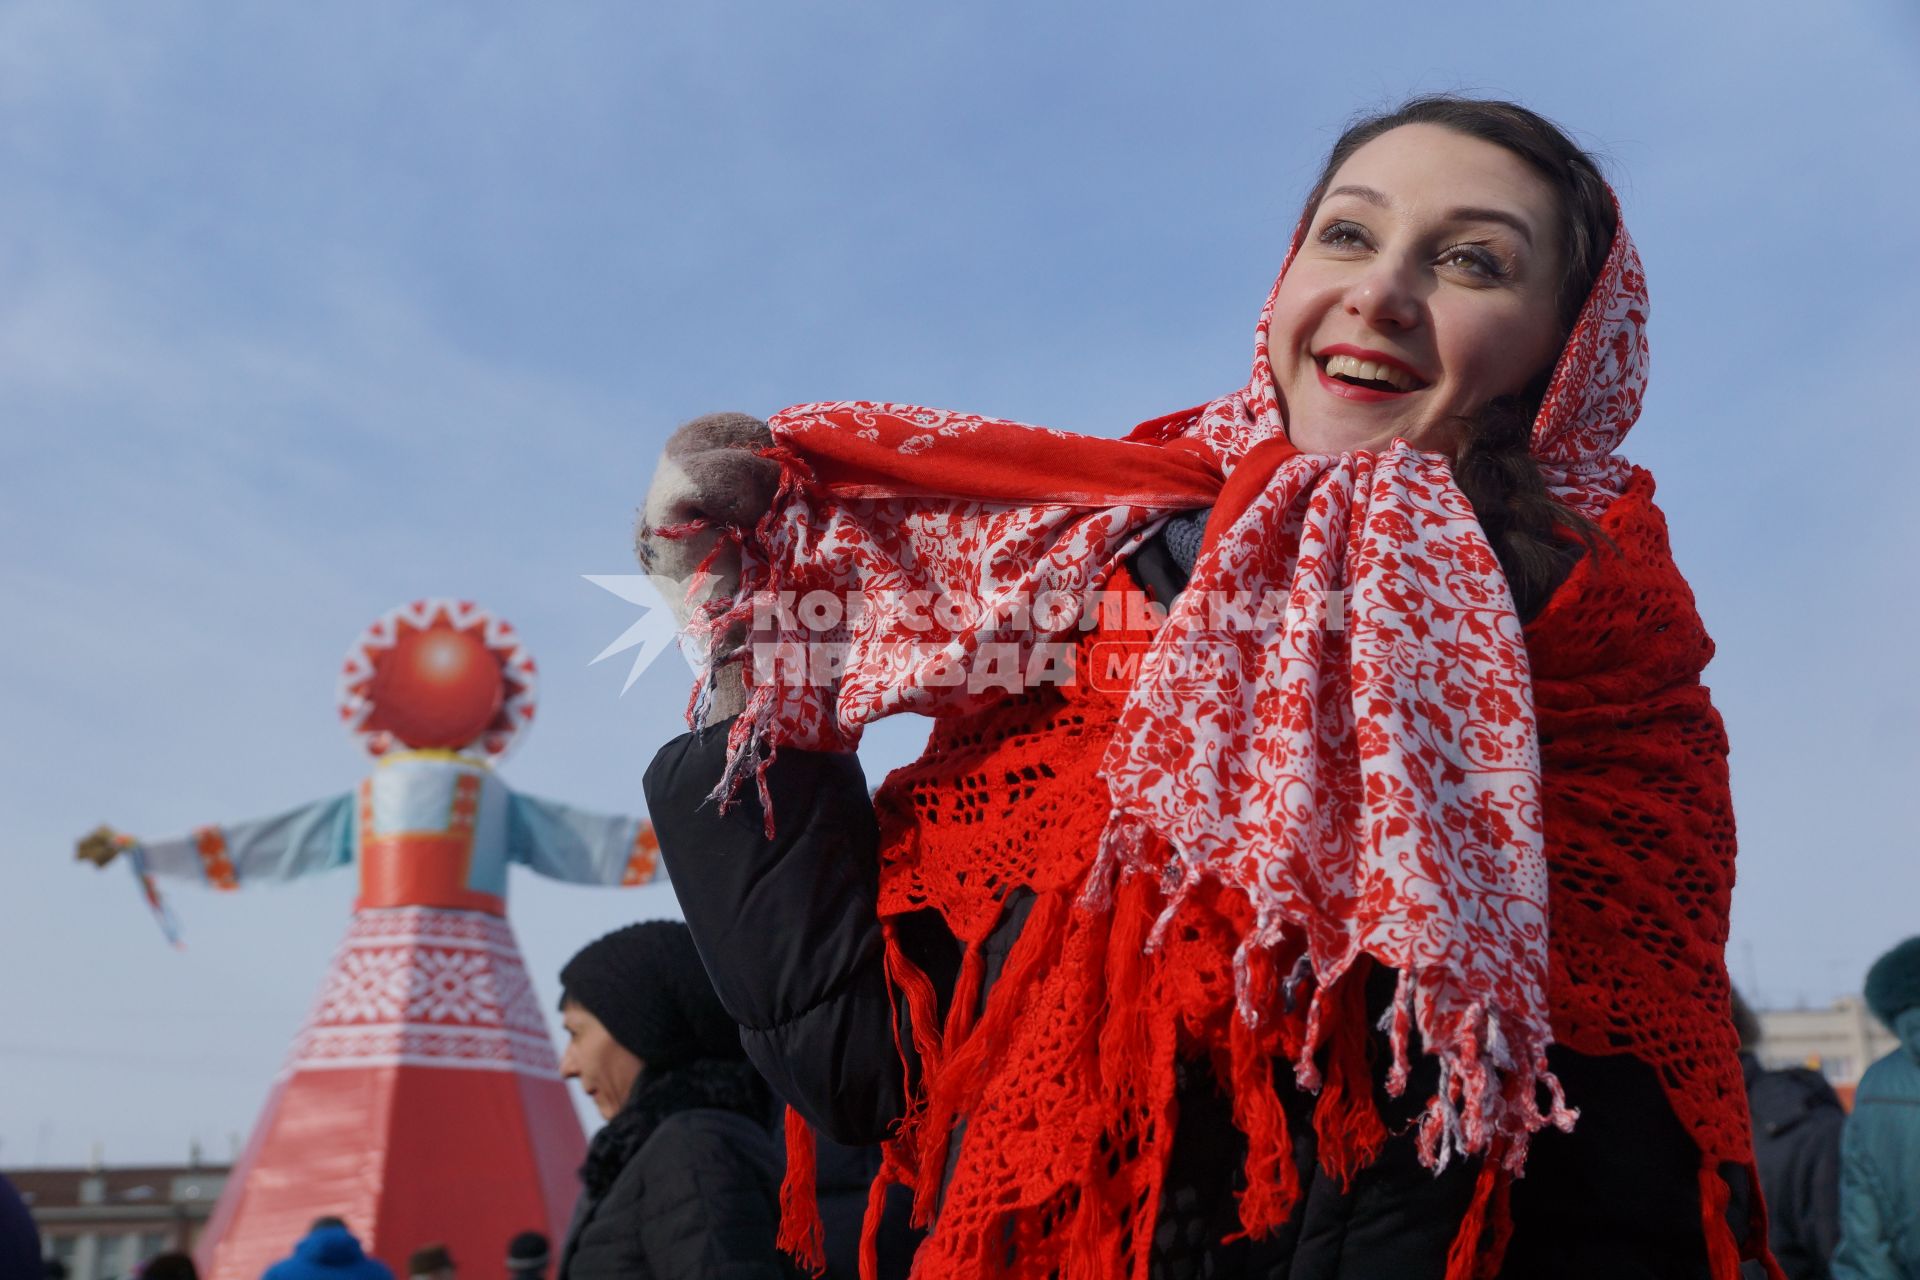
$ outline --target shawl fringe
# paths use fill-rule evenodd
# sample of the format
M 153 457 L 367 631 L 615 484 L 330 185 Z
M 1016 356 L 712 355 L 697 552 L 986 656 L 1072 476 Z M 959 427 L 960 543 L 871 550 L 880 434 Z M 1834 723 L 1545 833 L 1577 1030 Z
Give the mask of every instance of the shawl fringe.
M 792 1107 L 786 1107 L 784 1119 L 784 1132 L 787 1154 L 786 1169 L 779 1192 L 780 1218 L 777 1247 L 789 1255 L 812 1276 L 822 1276 L 826 1267 L 824 1227 L 819 1211 L 816 1180 L 817 1152 L 813 1134 L 806 1122 Z

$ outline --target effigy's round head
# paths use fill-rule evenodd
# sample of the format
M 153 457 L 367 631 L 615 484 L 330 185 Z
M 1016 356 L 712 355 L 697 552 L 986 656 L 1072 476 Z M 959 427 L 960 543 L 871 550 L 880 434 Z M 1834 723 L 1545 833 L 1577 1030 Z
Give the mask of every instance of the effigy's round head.
M 533 715 L 535 666 L 510 624 L 470 602 L 428 598 L 394 608 L 370 625 L 349 650 L 340 681 L 340 712 L 343 722 L 375 757 L 400 749 L 453 751 L 491 760 L 503 756 Z
M 505 683 L 501 668 L 485 645 L 470 634 L 439 627 L 403 635 L 375 670 L 370 697 L 383 724 L 400 741 L 413 748 L 457 749 L 479 738 L 493 722 L 503 702 Z

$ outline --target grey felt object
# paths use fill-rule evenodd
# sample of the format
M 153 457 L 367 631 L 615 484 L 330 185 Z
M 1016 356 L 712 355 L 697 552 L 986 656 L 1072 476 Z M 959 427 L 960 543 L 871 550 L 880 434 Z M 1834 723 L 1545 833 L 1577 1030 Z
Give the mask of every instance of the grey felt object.
M 655 530 L 700 520 L 746 528 L 756 523 L 771 505 L 779 480 L 779 465 L 756 452 L 772 444 L 771 432 L 763 421 L 741 414 L 726 413 L 701 416 L 679 427 L 669 439 L 650 484 L 635 532 L 636 557 L 646 572 L 683 580 L 691 577 L 718 537 L 718 530 L 708 530 L 684 539 L 668 539 Z
M 752 528 L 771 506 L 781 477 L 779 465 L 757 453 L 774 442 L 768 424 L 743 413 L 715 413 L 693 419 L 673 432 L 658 463 L 635 528 L 635 553 L 643 572 L 672 581 L 662 587 L 683 630 L 701 604 L 738 591 L 740 566 L 737 552 L 725 549 L 708 568 L 709 580 L 695 595 L 687 591 L 700 565 L 721 538 L 721 527 Z M 745 691 L 736 665 L 717 670 L 701 717 L 706 723 L 736 714 L 744 707 Z M 665 538 L 658 529 L 705 520 L 713 526 L 682 538 Z

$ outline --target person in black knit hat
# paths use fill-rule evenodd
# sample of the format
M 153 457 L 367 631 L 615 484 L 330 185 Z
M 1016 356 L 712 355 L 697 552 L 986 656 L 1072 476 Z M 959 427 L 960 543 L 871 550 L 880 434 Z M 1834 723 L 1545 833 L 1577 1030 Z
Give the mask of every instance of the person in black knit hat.
M 539 1231 L 527 1230 L 516 1234 L 509 1242 L 506 1261 L 507 1280 L 546 1280 L 546 1272 L 551 1260 L 548 1237 Z
M 582 1172 L 583 1192 L 562 1250 L 556 1280 L 645 1280 L 650 1277 L 716 1276 L 734 1280 L 785 1280 L 794 1273 L 777 1250 L 778 1160 L 766 1122 L 771 1104 L 767 1087 L 744 1057 L 736 1025 L 718 1002 L 685 924 L 657 920 L 616 930 L 583 948 L 563 969 L 560 1010 L 568 1038 L 561 1072 L 579 1083 L 608 1123 L 593 1137 Z

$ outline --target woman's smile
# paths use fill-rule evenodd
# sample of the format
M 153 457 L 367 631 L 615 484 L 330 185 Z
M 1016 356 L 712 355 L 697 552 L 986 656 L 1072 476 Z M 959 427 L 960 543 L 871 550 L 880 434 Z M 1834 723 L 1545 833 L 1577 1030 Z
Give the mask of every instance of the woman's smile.
M 1543 178 L 1507 149 L 1434 125 L 1409 125 L 1389 131 L 1361 147 L 1336 171 L 1273 301 L 1266 339 L 1276 390 L 1293 444 L 1310 453 L 1382 448 L 1398 437 L 1420 448 L 1452 452 L 1464 425 L 1495 398 L 1520 392 L 1547 370 L 1562 341 L 1555 296 L 1559 258 L 1555 195 Z
M 1427 387 L 1432 381 L 1401 360 L 1387 353 L 1346 344 L 1335 344 L 1314 354 L 1322 385 L 1331 395 L 1361 403 L 1379 403 L 1397 400 Z

